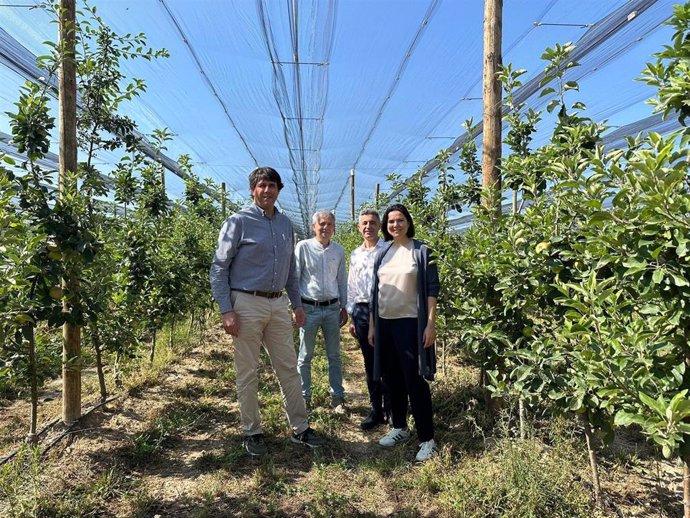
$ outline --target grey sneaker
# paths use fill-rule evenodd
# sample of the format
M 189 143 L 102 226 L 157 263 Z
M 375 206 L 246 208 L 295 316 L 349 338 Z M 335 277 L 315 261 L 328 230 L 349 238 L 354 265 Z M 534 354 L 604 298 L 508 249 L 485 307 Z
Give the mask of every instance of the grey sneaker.
M 416 456 L 416 462 L 424 462 L 430 459 L 436 455 L 437 450 L 437 446 L 433 438 L 431 440 L 421 443 L 419 451 Z
M 345 408 L 345 402 L 343 398 L 341 397 L 334 397 L 331 402 L 331 408 L 333 409 L 335 413 L 341 414 L 345 413 L 346 409 Z
M 247 452 L 252 456 L 260 456 L 265 455 L 268 451 L 267 447 L 265 443 L 263 434 L 256 434 L 254 435 L 246 436 L 244 440 L 244 446 Z
M 318 436 L 314 430 L 309 427 L 306 430 L 298 434 L 294 433 L 291 438 L 292 443 L 301 444 L 311 448 L 320 448 L 323 444 L 323 440 Z

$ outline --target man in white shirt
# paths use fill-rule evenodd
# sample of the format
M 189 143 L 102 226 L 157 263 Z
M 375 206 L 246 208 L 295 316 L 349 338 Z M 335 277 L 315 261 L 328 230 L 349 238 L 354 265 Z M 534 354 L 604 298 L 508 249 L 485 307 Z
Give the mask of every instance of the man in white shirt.
M 385 245 L 384 241 L 380 239 L 378 234 L 381 224 L 378 212 L 373 209 L 366 209 L 359 214 L 358 229 L 364 240 L 362 244 L 351 253 L 348 280 L 348 292 L 347 311 L 352 317 L 352 321 L 349 327 L 350 334 L 358 340 L 364 361 L 367 383 L 371 406 L 370 414 L 360 425 L 362 429 L 369 430 L 387 422 L 387 416 L 390 407 L 385 388 L 380 380 L 373 380 L 374 348 L 368 344 L 369 316 L 369 305 L 373 283 L 373 273 L 374 259 L 377 254 Z
M 346 309 L 347 293 L 347 284 L 344 251 L 342 246 L 332 241 L 335 230 L 335 215 L 329 211 L 317 211 L 312 218 L 315 237 L 299 242 L 295 249 L 298 282 L 301 300 L 305 314 L 305 324 L 300 330 L 300 346 L 297 367 L 301 377 L 303 396 L 309 407 L 311 400 L 311 366 L 318 329 L 322 330 L 328 365 L 328 374 L 332 407 L 337 411 L 344 411 L 344 397 L 342 365 L 340 354 L 340 328 L 349 320 Z

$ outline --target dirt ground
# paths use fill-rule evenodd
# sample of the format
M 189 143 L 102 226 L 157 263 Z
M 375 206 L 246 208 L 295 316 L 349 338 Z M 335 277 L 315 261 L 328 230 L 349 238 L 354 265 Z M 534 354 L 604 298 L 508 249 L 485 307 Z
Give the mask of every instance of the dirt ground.
M 418 495 L 390 482 L 396 473 L 423 469 L 411 462 L 417 449 L 414 440 L 399 451 L 394 467 L 376 460 L 382 449 L 375 443 L 385 430 L 363 433 L 358 426 L 368 410 L 361 355 L 355 341 L 348 339 L 343 343 L 347 411 L 336 415 L 328 406 L 327 394 L 313 396 L 318 408 L 312 411 L 311 421 L 329 443 L 319 454 L 290 443 L 287 424 L 280 408 L 280 397 L 268 366 L 263 366 L 261 375 L 268 383 L 265 423 L 269 455 L 259 460 L 249 458 L 242 449 L 231 359 L 231 340 L 217 328 L 212 329 L 202 343 L 181 355 L 150 379 L 145 379 L 116 394 L 117 399 L 95 410 L 55 443 L 42 461 L 41 492 L 73 500 L 65 513 L 91 511 L 83 516 L 447 516 L 432 502 L 422 506 L 408 501 Z M 635 434 L 620 433 L 609 453 L 602 458 L 603 484 L 610 503 L 603 516 L 669 517 L 682 515 L 682 473 L 679 466 L 658 459 L 651 448 Z M 0 459 L 18 448 L 28 420 L 28 404 L 20 400 L 0 406 Z M 41 425 L 54 420 L 60 414 L 59 382 L 48 385 L 41 395 Z M 65 432 L 65 426 L 57 422 L 40 437 L 43 448 Z M 331 484 L 347 484 L 351 477 L 353 493 L 328 491 Z M 92 373 L 86 373 L 84 386 L 95 387 Z M 84 407 L 95 403 L 95 396 L 85 396 Z M 77 501 L 88 498 L 99 501 L 91 506 Z

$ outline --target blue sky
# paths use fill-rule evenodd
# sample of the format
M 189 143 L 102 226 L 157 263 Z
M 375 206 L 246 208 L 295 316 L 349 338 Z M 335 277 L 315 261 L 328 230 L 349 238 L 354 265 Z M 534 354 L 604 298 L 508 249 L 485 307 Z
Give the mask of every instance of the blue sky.
M 356 204 L 371 201 L 377 184 L 386 191 L 385 174 L 395 171 L 407 177 L 460 134 L 465 119 L 481 120 L 481 85 L 483 1 L 479 0 L 315 0 L 294 2 L 285 0 L 92 0 L 106 23 L 119 33 L 145 32 L 152 47 L 168 49 L 172 57 L 154 62 L 126 62 L 125 74 L 144 79 L 149 87 L 142 97 L 121 110 L 136 120 L 145 135 L 165 126 L 176 135 L 166 153 L 174 159 L 184 152 L 192 157 L 197 175 L 226 182 L 234 201 L 247 201 L 246 175 L 257 165 L 273 165 L 282 175 L 287 188 L 280 195 L 281 206 L 299 225 L 313 209 L 335 209 L 339 219 L 349 218 L 349 171 L 355 168 Z M 673 0 L 504 0 L 504 62 L 529 71 L 526 80 L 542 70 L 541 54 L 547 46 L 578 40 L 616 9 L 640 10 L 628 23 L 583 59 L 577 73 L 582 90 L 571 99 L 585 101 L 593 118 L 609 120 L 611 125 L 624 125 L 649 115 L 652 109 L 643 102 L 655 93 L 637 80 L 645 62 L 669 40 L 672 30 L 659 24 L 672 13 Z M 42 10 L 2 6 L 0 12 L 1 27 L 17 42 L 35 55 L 46 53 L 45 40 L 55 40 L 57 27 Z M 0 113 L 11 110 L 23 78 L 0 61 Z M 179 197 L 183 191 L 182 181 L 170 174 L 167 183 L 171 197 Z M 106 174 L 118 159 L 117 154 L 102 154 L 98 164 Z M 6 117 L 0 114 L 0 132 L 10 133 Z M 535 143 L 542 143 L 549 133 L 546 122 Z M 31 0 L 3 1 L 3 4 L 27 5 Z M 540 109 L 538 98 L 529 103 Z M 297 49 L 300 65 L 294 64 Z

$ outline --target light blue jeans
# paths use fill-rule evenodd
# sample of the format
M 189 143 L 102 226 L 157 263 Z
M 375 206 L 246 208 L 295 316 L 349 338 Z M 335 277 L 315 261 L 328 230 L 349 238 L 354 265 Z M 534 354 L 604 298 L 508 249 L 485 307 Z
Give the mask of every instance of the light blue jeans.
M 332 398 L 344 398 L 342 366 L 340 351 L 340 305 L 336 303 L 328 306 L 315 306 L 304 304 L 303 308 L 305 312 L 305 324 L 300 330 L 300 345 L 297 368 L 301 378 L 302 388 L 303 399 L 311 399 L 311 364 L 314 353 L 316 337 L 319 327 L 322 330 L 327 358 L 330 393 Z

